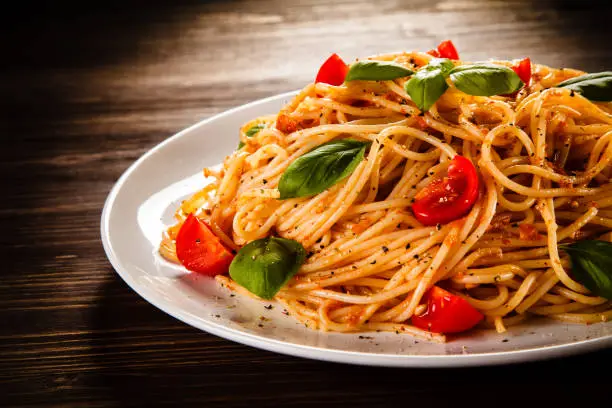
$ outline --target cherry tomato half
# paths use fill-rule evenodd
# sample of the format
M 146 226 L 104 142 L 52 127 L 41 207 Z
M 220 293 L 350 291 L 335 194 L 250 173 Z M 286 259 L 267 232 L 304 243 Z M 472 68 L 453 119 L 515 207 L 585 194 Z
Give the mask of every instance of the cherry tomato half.
M 453 43 L 449 40 L 445 40 L 438 45 L 437 49 L 433 49 L 427 52 L 429 54 L 435 57 L 440 58 L 446 58 L 454 60 L 458 60 L 459 56 L 457 51 Z
M 515 71 L 521 80 L 525 85 L 529 85 L 532 75 L 532 66 L 530 58 L 525 58 L 512 66 L 511 68 Z
M 178 233 L 176 239 L 176 249 L 177 257 L 184 266 L 191 271 L 206 275 L 213 276 L 226 273 L 234 257 L 230 251 L 223 245 L 217 236 L 215 236 L 206 223 L 192 214 L 190 214 L 185 220 Z
M 419 316 L 415 315 L 412 318 L 412 324 L 417 327 L 426 330 L 437 333 L 457 333 L 469 330 L 482 320 L 484 316 L 464 299 L 449 292 L 437 286 L 433 286 L 425 295 L 423 299 L 427 302 L 427 310 Z
M 418 192 L 415 197 L 415 201 L 412 205 L 413 214 L 423 225 L 430 226 L 438 224 L 445 224 L 466 215 L 477 200 L 479 192 L 479 179 L 477 171 L 471 161 L 463 156 L 457 155 L 451 160 L 446 178 L 435 180 Z
M 445 40 L 440 43 L 437 48 L 441 58 L 446 58 L 454 60 L 458 60 L 459 56 L 457 51 L 453 43 L 449 40 Z
M 318 72 L 315 82 L 319 83 L 320 82 L 336 86 L 342 85 L 348 72 L 349 68 L 347 65 L 338 55 L 334 53 L 323 63 Z

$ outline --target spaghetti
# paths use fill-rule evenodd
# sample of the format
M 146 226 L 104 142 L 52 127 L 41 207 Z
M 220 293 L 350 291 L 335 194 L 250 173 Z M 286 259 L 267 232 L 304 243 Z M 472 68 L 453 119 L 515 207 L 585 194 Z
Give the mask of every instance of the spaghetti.
M 612 317 L 612 302 L 593 294 L 571 275 L 568 258 L 557 244 L 586 238 L 609 240 L 612 223 L 612 165 L 612 109 L 609 103 L 596 103 L 569 89 L 554 86 L 584 72 L 534 65 L 529 83 L 511 95 L 471 96 L 452 86 L 423 114 L 405 90 L 406 77 L 374 81 L 356 80 L 336 86 L 320 82 L 307 85 L 276 115 L 256 118 L 242 126 L 239 134 L 243 147 L 226 157 L 220 170 L 204 169 L 204 175 L 215 181 L 183 203 L 176 213 L 178 224 L 166 232 L 159 252 L 168 259 L 177 261 L 175 246 L 176 235 L 187 215 L 193 213 L 206 222 L 225 247 L 237 251 L 247 243 L 272 235 L 300 242 L 309 254 L 295 276 L 273 297 L 285 306 L 289 314 L 310 328 L 336 332 L 397 331 L 441 342 L 446 336 L 412 325 L 411 318 L 425 312 L 427 290 L 437 285 L 462 298 L 485 317 L 481 324 L 502 331 L 533 316 L 543 316 L 567 322 L 586 323 L 604 321 Z M 317 195 L 280 200 L 279 181 L 292 162 L 326 142 L 349 139 L 371 143 L 363 159 L 346 178 Z M 473 162 L 481 180 L 478 198 L 466 214 L 450 223 L 424 226 L 410 210 L 419 192 L 443 177 L 456 154 Z M 379 55 L 366 60 L 393 62 L 415 72 L 433 60 L 430 54 L 414 52 Z M 254 296 L 226 275 L 217 275 L 216 280 L 245 295 Z M 511 61 L 491 61 L 499 66 L 512 67 Z M 456 67 L 467 63 L 454 60 Z

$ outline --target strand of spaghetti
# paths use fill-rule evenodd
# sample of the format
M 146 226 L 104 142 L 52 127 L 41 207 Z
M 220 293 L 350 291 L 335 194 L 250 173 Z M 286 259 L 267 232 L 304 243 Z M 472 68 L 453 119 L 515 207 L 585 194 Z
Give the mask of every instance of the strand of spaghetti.
M 484 205 L 484 212 L 478 225 L 467 239 L 462 240 L 462 244 L 454 255 L 449 260 L 446 265 L 442 268 L 440 280 L 451 276 L 454 267 L 481 237 L 489 226 L 495 214 L 495 209 L 497 202 L 497 194 L 493 184 L 493 180 L 487 175 L 483 175 L 487 191 L 485 204 Z
M 294 228 L 300 221 L 309 214 L 312 214 L 316 207 L 323 207 L 330 197 L 334 195 L 342 187 L 337 185 L 325 191 L 310 199 L 303 205 L 297 207 L 289 213 L 284 221 L 277 225 L 278 231 L 287 231 Z
M 361 97 L 363 99 L 403 115 L 416 115 L 419 113 L 419 109 L 411 105 L 405 104 L 401 104 L 382 97 L 370 94 L 365 94 Z
M 340 276 L 336 276 L 321 280 L 315 283 L 299 283 L 295 285 L 295 290 L 310 290 L 319 287 L 334 286 L 350 280 L 375 274 L 380 269 L 382 265 L 389 264 L 395 262 L 404 263 L 411 260 L 414 256 L 425 252 L 432 247 L 443 240 L 446 230 L 441 230 L 425 239 L 418 245 L 411 249 L 399 258 L 394 258 L 395 254 L 391 253 L 381 257 L 380 262 L 373 264 L 374 259 L 371 257 L 363 260 L 354 265 L 357 267 L 348 271 Z
M 383 331 L 409 334 L 417 338 L 433 341 L 440 343 L 446 342 L 446 336 L 428 331 L 423 330 L 410 325 L 394 323 L 383 323 L 371 322 L 363 325 L 364 329 L 371 331 Z
M 343 187 L 327 210 L 322 214 L 318 218 L 310 227 L 311 228 L 301 234 L 302 240 L 305 247 L 312 245 L 322 234 L 329 229 L 337 222 L 353 203 L 364 186 L 367 180 L 367 175 L 371 173 L 376 161 L 375 159 L 380 149 L 380 146 L 386 139 L 389 135 L 383 131 L 379 134 L 378 143 L 373 144 L 365 162 L 360 163 Z
M 501 173 L 507 177 L 515 174 L 528 173 L 536 175 L 558 183 L 575 184 L 581 184 L 586 183 L 592 179 L 607 167 L 612 159 L 612 143 L 609 143 L 609 137 L 612 136 L 612 132 L 606 134 L 606 139 L 600 139 L 607 143 L 606 152 L 597 163 L 589 163 L 587 172 L 586 170 L 582 176 L 567 176 L 556 173 L 550 169 L 546 169 L 532 165 L 519 165 L 508 167 Z M 603 142 L 600 146 L 596 144 L 591 157 L 600 157 Z
M 557 226 L 554 214 L 552 199 L 539 200 L 540 207 L 538 209 L 547 226 L 548 250 L 550 258 L 552 263 L 552 267 L 561 282 L 569 288 L 579 293 L 587 293 L 588 291 L 585 287 L 569 277 L 562 266 L 558 251 L 557 242 Z
M 391 290 L 380 292 L 374 295 L 367 296 L 353 295 L 338 292 L 326 289 L 316 289 L 309 291 L 314 295 L 322 298 L 340 301 L 345 303 L 358 304 L 366 304 L 379 303 L 407 293 L 413 290 L 417 285 L 417 283 L 413 281 L 401 285 Z
M 500 258 L 503 256 L 503 252 L 501 248 L 482 248 L 474 251 L 465 257 L 464 257 L 462 261 L 457 264 L 454 269 L 457 274 L 461 273 L 465 273 L 466 270 L 475 263 L 481 258 L 487 257 L 487 259 L 491 259 L 488 257 L 495 257 Z
M 459 238 L 462 243 L 465 242 L 468 236 L 474 229 L 478 225 L 477 222 L 480 216 L 485 205 L 483 201 L 479 200 L 472 208 L 469 214 L 465 218 L 462 229 L 461 229 Z
M 531 208 L 535 203 L 537 199 L 534 197 L 528 197 L 523 200 L 519 202 L 511 201 L 504 196 L 504 187 L 501 185 L 496 185 L 496 189 L 498 194 L 498 198 L 500 206 L 505 209 L 510 211 L 515 212 L 525 211 Z
M 587 172 L 591 172 L 591 169 L 596 168 L 593 172 L 599 172 L 603 169 L 597 168 L 602 162 L 606 164 L 609 163 L 610 149 L 610 140 L 612 137 L 612 131 L 607 131 L 595 144 L 592 150 L 587 163 Z M 599 158 L 601 157 L 603 149 L 607 145 L 603 158 Z M 594 164 L 597 163 L 597 166 Z
M 327 300 L 320 305 L 318 309 L 318 317 L 320 321 L 322 331 L 327 331 L 331 330 L 339 332 L 345 332 L 350 331 L 355 328 L 351 325 L 335 323 L 328 315 L 328 308 L 338 302 Z
M 541 274 L 538 272 L 532 272 L 523 280 L 518 289 L 507 302 L 500 307 L 484 311 L 482 313 L 488 316 L 497 316 L 502 317 L 506 315 L 515 309 L 528 294 L 532 290 L 537 279 Z
M 322 280 L 327 282 L 331 279 L 336 277 L 335 284 L 345 284 L 361 277 L 362 275 L 355 277 L 354 271 L 362 269 L 367 265 L 374 265 L 366 259 L 350 266 L 342 268 L 336 273 L 332 271 L 321 272 L 320 274 L 309 274 L 306 279 L 307 283 L 301 284 L 298 282 L 295 287 L 300 290 L 304 290 L 311 287 L 315 288 L 320 286 L 319 284 Z M 389 289 L 394 287 L 403 282 L 401 273 L 407 271 L 411 271 L 411 274 L 420 272 L 420 268 L 415 268 L 413 262 L 402 266 L 399 271 L 390 271 L 398 266 L 389 261 L 384 265 L 372 267 L 368 274 L 363 273 L 363 276 L 377 276 L 382 278 L 391 279 L 384 289 Z M 394 257 L 395 253 L 390 253 L 389 256 Z M 402 265 L 399 261 L 397 265 Z M 406 281 L 411 280 L 406 278 Z
M 339 102 L 327 98 L 323 98 L 312 101 L 312 104 L 316 106 L 323 107 L 323 106 L 348 114 L 359 117 L 386 117 L 391 114 L 392 110 L 388 108 L 378 108 L 356 107 Z
M 483 268 L 479 268 L 467 269 L 463 272 L 455 274 L 451 279 L 457 282 L 459 282 L 466 278 L 473 276 L 489 275 L 494 276 L 500 274 L 506 273 L 510 273 L 512 276 L 517 275 L 525 278 L 528 274 L 523 268 L 518 265 L 514 264 L 502 264 L 504 265 L 491 266 Z
M 502 333 L 507 330 L 507 327 L 516 326 L 524 321 L 529 317 L 524 314 L 522 315 L 514 315 L 510 317 L 500 317 L 498 316 L 493 318 L 489 317 L 485 317 L 485 321 L 482 325 L 486 327 L 490 327 L 494 329 L 499 333 Z M 496 323 L 491 323 L 494 321 Z
M 417 194 L 417 188 L 427 172 L 431 168 L 432 162 L 425 162 L 414 165 L 412 165 L 399 182 L 395 186 L 387 198 L 402 198 L 411 199 Z M 408 162 L 405 166 L 409 166 Z
M 566 322 L 574 323 L 591 324 L 599 322 L 606 322 L 612 319 L 612 309 L 607 311 L 598 313 L 588 313 L 584 314 L 576 313 L 567 313 L 551 314 L 547 316 L 553 319 L 560 320 Z
M 440 155 L 440 151 L 435 149 L 429 151 L 424 153 L 421 153 L 410 150 L 391 139 L 388 139 L 385 143 L 385 147 L 389 148 L 402 157 L 412 160 L 418 161 L 433 160 L 437 160 Z M 387 132 L 397 135 L 405 135 L 414 136 L 414 133 L 418 132 L 422 133 L 420 130 L 409 127 L 403 126 L 393 129 L 395 132 Z M 380 135 L 370 134 L 364 134 L 362 137 L 370 141 L 376 141 Z M 436 144 L 441 145 L 443 144 L 434 138 L 429 137 L 427 141 Z M 418 139 L 426 140 L 422 137 Z
M 383 289 L 387 286 L 388 280 L 384 279 L 374 278 L 359 278 L 352 281 L 347 282 L 348 285 L 365 286 L 373 288 Z
M 337 222 L 343 214 L 352 204 L 356 200 L 359 193 L 364 186 L 368 179 L 366 175 L 370 172 L 374 164 L 373 158 L 371 160 L 360 163 L 333 199 L 332 203 L 321 213 L 317 215 L 305 225 L 301 224 L 306 227 L 301 229 L 298 236 L 298 240 L 302 242 L 305 247 L 309 247 Z
M 562 287 L 553 288 L 553 292 L 560 294 L 572 300 L 583 304 L 594 305 L 599 305 L 607 302 L 608 300 L 606 298 L 595 296 L 587 296 Z
M 520 267 L 524 269 L 536 269 L 549 268 L 552 266 L 549 257 L 544 259 L 535 259 L 531 260 L 519 261 L 514 262 L 514 266 Z M 562 267 L 569 267 L 570 265 L 568 260 L 561 259 Z
M 462 293 L 458 292 L 454 292 L 455 294 L 460 296 L 467 300 L 470 304 L 479 310 L 490 310 L 495 309 L 506 303 L 509 296 L 509 292 L 507 287 L 503 285 L 495 285 L 498 291 L 498 295 L 494 297 L 487 299 L 477 299 L 467 294 Z
M 344 217 L 347 217 L 363 213 L 372 212 L 382 210 L 400 208 L 406 208 L 411 204 L 411 200 L 407 199 L 403 199 L 391 199 L 369 203 L 365 204 L 353 205 L 351 209 L 347 211 L 344 215 Z
M 399 229 L 397 226 L 408 221 L 411 217 L 401 209 L 395 209 L 390 211 L 379 211 L 355 218 L 351 218 L 351 222 L 344 224 L 345 232 L 343 236 L 338 238 L 337 240 L 322 251 L 321 256 L 328 255 L 334 252 L 344 251 L 348 250 L 351 246 L 360 241 L 364 241 L 381 234 L 385 234 L 394 225 Z M 316 256 L 310 260 L 314 261 L 318 258 Z
M 365 263 L 374 258 L 378 258 L 381 265 L 378 271 L 382 270 L 384 259 L 394 259 L 402 254 L 404 247 L 404 243 L 409 240 L 413 240 L 415 236 L 421 238 L 430 234 L 425 234 L 421 231 L 413 231 L 413 234 L 407 233 L 403 231 L 400 231 L 374 238 L 368 241 L 358 243 L 352 247 L 348 255 L 344 255 L 335 261 L 341 261 L 345 266 L 339 267 L 332 270 L 327 269 L 323 270 L 317 268 L 317 271 L 308 273 L 306 278 L 312 281 L 317 281 L 319 278 L 328 277 L 332 275 L 340 275 L 347 271 L 354 270 L 357 265 L 361 263 Z M 332 267 L 332 261 L 325 266 L 328 268 Z M 378 254 L 378 257 L 373 257 L 374 254 Z M 382 249 L 383 245 L 387 249 Z
M 277 296 L 277 300 L 281 303 L 291 316 L 306 327 L 310 327 L 314 329 L 318 329 L 319 327 L 317 320 L 318 316 L 314 316 L 308 313 L 308 310 L 301 305 L 297 302 L 291 302 Z
M 367 195 L 361 203 L 370 203 L 374 201 L 377 195 L 379 190 L 380 174 L 381 163 L 383 159 L 384 154 L 383 150 L 385 146 L 381 145 L 379 153 L 374 158 L 374 164 L 370 173 L 369 178 L 368 188 L 366 189 Z M 381 143 L 378 139 L 375 143 Z M 343 213 L 346 214 L 346 211 Z
M 455 221 L 448 234 L 443 241 L 439 251 L 436 254 L 419 283 L 413 294 L 410 302 L 406 310 L 402 315 L 407 320 L 413 313 L 420 301 L 426 290 L 433 285 L 436 281 L 434 278 L 440 267 L 451 249 L 459 244 L 459 234 L 462 226 L 460 222 Z
M 402 315 L 410 305 L 411 296 L 407 295 L 401 302 L 389 309 L 372 316 L 369 320 L 376 322 L 390 321 L 401 322 L 405 321 L 409 318 L 404 318 Z M 404 281 L 411 282 L 419 276 L 427 269 L 427 265 L 414 262 L 404 266 L 396 275 L 396 276 L 403 272 L 409 272 Z M 401 279 L 397 279 L 397 283 L 394 287 L 399 286 L 402 281 Z M 387 288 L 388 289 L 392 288 L 388 283 Z
M 532 197 L 542 198 L 562 196 L 579 196 L 594 195 L 602 190 L 599 188 L 587 188 L 583 187 L 575 188 L 547 188 L 541 189 L 526 187 L 513 181 L 504 175 L 494 164 L 491 155 L 491 151 L 492 141 L 496 138 L 495 128 L 486 136 L 482 146 L 482 155 L 480 161 L 480 166 L 487 170 L 495 179 L 498 183 L 511 190 L 519 194 Z
M 546 239 L 539 238 L 534 240 L 527 240 L 511 238 L 500 238 L 484 239 L 478 243 L 477 247 L 480 248 L 495 247 L 497 245 L 503 245 L 506 247 L 530 247 L 547 246 L 549 242 L 550 233 L 549 231 Z M 555 238 L 556 242 L 560 242 L 570 237 L 586 225 L 596 216 L 598 209 L 595 207 L 591 207 L 587 212 L 578 217 L 573 223 L 565 227 L 557 234 L 556 231 L 557 226 L 556 223 L 554 224 L 555 230 Z M 546 227 L 548 232 L 549 226 L 547 225 Z M 549 211 L 546 215 L 550 215 Z M 552 215 L 548 218 L 552 219 Z
M 390 240 L 393 248 L 429 235 L 429 229 L 424 231 L 420 229 L 408 230 L 402 230 L 386 233 L 382 233 L 397 223 L 401 223 L 405 217 L 403 214 L 391 212 L 385 218 L 370 226 L 365 232 L 360 235 L 355 233 L 349 235 L 341 242 L 337 241 L 327 247 L 319 253 L 314 255 L 302 268 L 305 273 L 332 267 L 336 264 L 344 262 L 344 259 L 353 258 L 352 254 L 359 253 L 352 250 L 358 246 L 364 249 L 384 245 Z M 397 236 L 397 242 L 391 241 L 391 238 Z
M 575 302 L 574 303 L 570 303 L 558 305 L 554 305 L 531 307 L 528 312 L 535 314 L 545 316 L 549 315 L 565 313 L 578 311 L 587 309 L 591 306 L 581 303 Z
M 578 126 L 574 124 L 566 124 L 563 130 L 567 133 L 577 135 L 573 137 L 573 138 L 576 143 L 580 144 L 593 138 L 597 138 L 604 134 L 608 132 L 610 127 L 608 124 L 587 124 Z
M 391 135 L 401 134 L 408 135 L 426 142 L 440 149 L 447 157 L 452 158 L 458 153 L 449 145 L 440 141 L 439 139 L 417 129 L 405 126 L 392 126 L 380 132 L 380 143 L 388 143 L 385 141 L 383 142 L 383 137 L 386 138 Z M 423 160 L 431 160 L 427 158 Z
M 588 223 L 591 224 L 603 226 L 608 228 L 612 228 L 612 218 L 606 218 L 598 216 L 594 216 L 588 219 Z M 557 211 L 555 216 L 559 219 L 563 219 L 576 220 L 584 216 L 577 213 L 571 212 L 561 211 Z M 598 212 L 601 213 L 601 211 Z
M 221 215 L 223 204 L 231 201 L 232 195 L 236 190 L 239 184 L 239 175 L 242 171 L 243 166 L 246 154 L 239 153 L 233 156 L 233 160 L 229 159 L 229 166 L 226 171 L 224 176 L 219 185 L 218 193 L 215 197 L 210 222 L 211 228 L 215 235 L 220 238 L 223 243 L 234 250 L 240 249 L 224 231 L 224 227 Z
M 429 261 L 435 257 L 441 247 L 437 246 L 434 246 L 419 256 L 403 264 L 399 270 L 389 279 L 386 289 L 390 289 L 395 287 L 405 281 L 409 281 L 417 278 L 429 265 Z
M 363 233 L 348 240 L 340 245 L 326 248 L 326 250 L 314 256 L 301 268 L 302 272 L 306 273 L 329 267 L 341 260 L 346 256 L 349 251 L 361 242 L 364 242 L 380 233 L 388 227 L 396 223 L 401 220 L 401 214 L 391 212 L 381 221 L 373 225 Z M 425 229 L 416 229 L 407 232 L 404 241 L 409 242 L 430 235 L 430 231 L 434 231 L 433 226 Z
M 503 333 L 507 331 L 507 329 L 504 323 L 502 316 L 494 316 L 493 318 L 493 322 L 495 330 L 499 333 Z M 488 320 L 489 319 L 491 317 L 487 316 Z
M 404 161 L 404 157 L 400 155 L 391 156 L 390 154 L 391 158 L 381 171 L 380 178 L 382 183 L 386 184 L 397 178 L 400 178 L 404 171 L 401 165 Z M 405 140 L 401 136 L 394 137 L 394 141 L 403 144 L 408 150 L 412 144 L 413 139 Z

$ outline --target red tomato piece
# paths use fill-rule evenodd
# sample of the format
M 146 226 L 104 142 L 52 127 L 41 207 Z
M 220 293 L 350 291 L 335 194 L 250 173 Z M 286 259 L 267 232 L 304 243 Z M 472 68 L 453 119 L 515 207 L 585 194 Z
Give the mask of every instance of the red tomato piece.
M 323 63 L 318 72 L 315 82 L 319 83 L 320 82 L 336 86 L 342 85 L 348 72 L 349 68 L 345 62 L 336 54 L 334 53 Z
M 191 271 L 210 276 L 226 273 L 234 257 L 230 251 L 224 246 L 216 235 L 215 236 L 206 223 L 192 214 L 190 214 L 186 219 L 179 231 L 176 238 L 176 249 L 177 257 L 184 266 Z
M 440 43 L 437 48 L 438 53 L 441 58 L 446 58 L 454 60 L 458 60 L 459 56 L 457 51 L 453 43 L 449 40 L 445 40 Z
M 428 127 L 427 123 L 426 122 L 421 116 L 417 116 L 415 126 L 420 129 L 423 130 L 427 129 Z
M 282 111 L 277 116 L 276 124 L 276 128 L 281 131 L 287 134 L 293 133 L 298 130 L 298 122 L 294 120 L 287 115 Z
M 529 85 L 532 75 L 532 67 L 531 63 L 530 58 L 525 58 L 512 66 L 511 68 L 515 71 L 521 80 L 525 85 Z
M 468 213 L 478 198 L 480 181 L 476 169 L 470 160 L 457 154 L 450 162 L 447 176 L 442 179 L 435 180 L 418 192 L 412 205 L 412 211 L 414 215 L 423 225 L 430 226 L 438 224 L 445 224 L 462 217 Z
M 433 57 L 440 58 L 440 54 L 437 49 L 432 49 L 428 51 L 425 53 L 432 55 Z
M 437 333 L 457 333 L 469 330 L 482 320 L 484 316 L 464 299 L 436 286 L 434 286 L 425 294 L 424 299 L 427 303 L 427 310 L 419 316 L 415 315 L 412 318 L 412 324 L 417 327 L 426 330 Z

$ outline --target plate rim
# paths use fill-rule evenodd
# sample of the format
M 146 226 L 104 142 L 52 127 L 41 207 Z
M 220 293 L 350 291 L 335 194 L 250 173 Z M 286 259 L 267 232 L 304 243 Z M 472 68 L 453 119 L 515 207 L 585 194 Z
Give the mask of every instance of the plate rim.
M 109 229 L 114 204 L 126 181 L 137 168 L 150 157 L 170 143 L 199 128 L 217 120 L 233 114 L 238 111 L 296 95 L 299 89 L 267 97 L 228 109 L 204 119 L 178 132 L 162 141 L 144 153 L 126 169 L 112 187 L 104 203 L 100 221 L 100 233 L 104 251 L 114 270 L 131 289 L 153 306 L 176 319 L 195 328 L 225 339 L 248 346 L 291 356 L 347 364 L 374 366 L 423 368 L 462 367 L 500 365 L 537 361 L 570 356 L 612 347 L 612 336 L 605 336 L 557 345 L 531 347 L 518 350 L 461 354 L 434 355 L 374 353 L 323 348 L 267 338 L 237 330 L 222 324 L 206 321 L 178 308 L 173 308 L 151 295 L 131 277 L 113 249 Z

